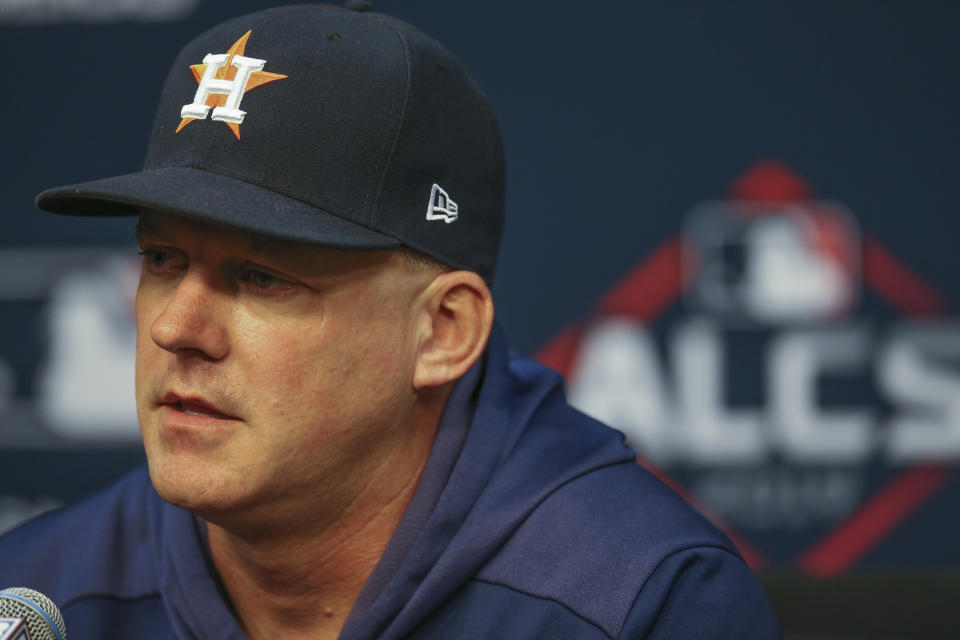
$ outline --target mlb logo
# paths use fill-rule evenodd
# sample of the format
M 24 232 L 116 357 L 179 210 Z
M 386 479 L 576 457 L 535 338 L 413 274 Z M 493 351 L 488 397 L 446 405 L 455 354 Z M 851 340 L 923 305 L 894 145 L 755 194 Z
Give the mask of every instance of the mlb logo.
M 734 324 L 753 323 L 779 325 L 837 320 L 854 310 L 859 290 L 859 240 L 852 216 L 836 203 L 818 202 L 778 205 L 725 201 L 703 204 L 692 212 L 686 225 L 684 267 L 688 283 L 687 297 L 692 306 Z

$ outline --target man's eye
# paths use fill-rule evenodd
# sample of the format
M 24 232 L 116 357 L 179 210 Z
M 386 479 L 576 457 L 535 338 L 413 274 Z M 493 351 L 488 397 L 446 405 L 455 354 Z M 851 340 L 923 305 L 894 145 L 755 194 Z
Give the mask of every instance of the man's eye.
M 241 280 L 250 283 L 260 289 L 269 289 L 274 288 L 283 282 L 280 278 L 261 271 L 251 270 L 245 270 L 241 275 Z
M 139 251 L 139 255 L 143 256 L 144 262 L 147 265 L 154 268 L 163 268 L 169 259 L 169 254 L 161 251 L 149 249 Z

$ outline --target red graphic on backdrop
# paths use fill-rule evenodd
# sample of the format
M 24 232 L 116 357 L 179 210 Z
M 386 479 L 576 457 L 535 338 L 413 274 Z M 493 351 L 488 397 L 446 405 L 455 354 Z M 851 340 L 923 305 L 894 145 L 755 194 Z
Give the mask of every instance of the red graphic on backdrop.
M 802 572 L 819 577 L 836 576 L 848 570 L 942 489 L 951 480 L 952 470 L 947 465 L 926 463 L 907 467 L 873 494 L 851 514 L 799 556 L 795 564 Z M 566 327 L 535 355 L 538 360 L 567 377 L 571 374 L 587 327 L 594 318 L 616 316 L 649 323 L 679 300 L 690 283 L 684 269 L 685 239 L 677 236 L 668 239 L 650 256 L 627 274 L 601 298 L 586 317 Z M 948 309 L 945 299 L 900 261 L 876 239 L 864 235 L 862 239 L 860 272 L 867 287 L 899 313 L 916 318 L 930 318 L 942 315 Z M 764 160 L 755 165 L 731 185 L 730 194 L 735 201 L 776 206 L 810 200 L 812 192 L 808 184 L 785 165 L 773 160 Z M 769 561 L 754 545 L 738 532 L 720 522 L 679 483 L 649 461 L 639 459 L 640 463 L 689 500 L 725 531 L 754 570 L 762 567 Z

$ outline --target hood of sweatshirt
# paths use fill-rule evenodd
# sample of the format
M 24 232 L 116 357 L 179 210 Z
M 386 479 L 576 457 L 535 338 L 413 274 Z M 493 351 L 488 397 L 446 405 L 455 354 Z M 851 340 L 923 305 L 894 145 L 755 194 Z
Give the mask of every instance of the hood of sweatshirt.
M 552 493 L 574 479 L 599 468 L 635 460 L 636 454 L 624 444 L 622 434 L 573 412 L 565 402 L 561 376 L 530 360 L 510 354 L 501 329 L 495 326 L 484 359 L 461 380 L 451 396 L 421 481 L 395 536 L 361 594 L 340 636 L 345 639 L 377 638 L 388 639 L 405 637 L 470 579 L 490 560 L 536 507 Z

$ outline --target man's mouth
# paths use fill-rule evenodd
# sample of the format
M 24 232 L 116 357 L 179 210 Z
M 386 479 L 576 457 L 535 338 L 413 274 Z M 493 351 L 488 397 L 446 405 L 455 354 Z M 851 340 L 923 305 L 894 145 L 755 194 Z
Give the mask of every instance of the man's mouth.
M 161 404 L 168 406 L 187 415 L 197 416 L 220 419 L 236 419 L 235 417 L 224 413 L 217 408 L 201 400 L 195 399 L 184 399 L 174 394 L 168 394 L 164 398 Z
M 178 410 L 183 412 L 189 415 L 193 415 L 226 419 L 231 417 L 204 406 L 190 403 L 176 402 L 171 405 Z

